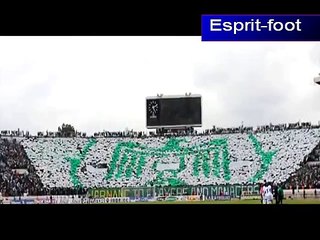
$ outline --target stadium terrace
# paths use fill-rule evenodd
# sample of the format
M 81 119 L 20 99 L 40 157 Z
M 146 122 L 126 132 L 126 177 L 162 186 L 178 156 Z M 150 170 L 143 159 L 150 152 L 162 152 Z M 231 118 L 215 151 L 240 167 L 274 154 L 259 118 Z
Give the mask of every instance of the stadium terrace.
M 113 189 L 121 192 L 121 197 L 127 202 L 131 192 L 136 192 L 135 197 L 141 192 L 146 193 L 146 198 L 160 193 L 192 194 L 192 188 L 203 186 L 205 190 L 201 194 L 216 193 L 225 191 L 234 194 L 244 187 L 229 188 L 232 186 L 253 186 L 248 189 L 256 189 L 257 184 L 267 181 L 289 188 L 313 188 L 320 187 L 319 171 L 320 155 L 320 126 L 309 123 L 293 123 L 291 124 L 269 125 L 261 126 L 255 129 L 251 127 L 243 127 L 224 129 L 215 127 L 200 133 L 187 128 L 180 132 L 166 133 L 159 132 L 149 135 L 136 133 L 132 131 L 113 133 L 104 132 L 88 137 L 81 133 L 76 132 L 70 137 L 62 137 L 54 133 L 39 134 L 36 137 L 21 131 L 1 131 L 0 144 L 0 190 L 2 196 L 25 196 L 76 195 L 85 196 L 96 189 Z M 218 190 L 212 190 L 214 186 L 225 186 Z M 166 187 L 178 189 L 168 191 Z M 229 190 L 221 190 L 227 186 Z M 165 190 L 151 190 L 161 188 Z

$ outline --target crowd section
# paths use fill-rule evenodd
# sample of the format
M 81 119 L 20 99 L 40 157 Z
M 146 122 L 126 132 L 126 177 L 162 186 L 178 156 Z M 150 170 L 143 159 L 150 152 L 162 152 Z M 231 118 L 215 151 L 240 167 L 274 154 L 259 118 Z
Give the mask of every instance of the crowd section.
M 240 129 L 234 131 L 229 128 L 228 133 L 219 129 L 214 129 L 219 133 L 197 134 L 193 133 L 182 136 L 169 137 L 163 136 L 148 137 L 130 136 L 105 136 L 64 138 L 52 137 L 0 137 L 0 190 L 2 194 L 7 196 L 36 195 L 70 195 L 84 193 L 90 188 L 103 187 L 121 187 L 162 185 L 160 186 L 234 184 L 243 184 L 265 181 L 279 183 L 285 183 L 286 187 L 299 186 L 310 187 L 319 186 L 319 153 L 320 129 L 309 125 L 299 126 L 291 125 L 285 129 L 271 128 L 267 129 L 262 128 L 258 131 L 248 128 L 244 131 Z
M 2 195 L 7 195 L 14 196 L 12 195 L 20 196 L 24 194 L 31 194 L 36 195 L 43 191 L 43 186 L 35 168 L 31 163 L 26 154 L 23 148 L 23 146 L 18 143 L 16 139 L 0 139 L 0 188 Z
M 36 195 L 48 195 L 52 194 L 57 195 L 75 195 L 81 193 L 85 193 L 85 190 L 81 188 L 79 189 L 62 187 L 60 188 L 52 187 L 54 188 L 45 187 L 42 182 L 42 180 L 39 176 L 39 173 L 28 157 L 23 147 L 17 139 L 13 138 L 0 138 L 0 192 L 1 196 L 13 196 Z
M 263 133 L 273 131 L 282 131 L 298 129 L 316 129 L 320 128 L 320 122 L 317 124 L 311 124 L 311 122 L 298 122 L 294 123 L 277 124 L 275 125 L 271 123 L 267 125 L 257 126 L 255 129 L 251 126 L 244 126 L 242 125 L 238 127 L 224 128 L 214 126 L 210 129 L 206 129 L 202 131 L 198 131 L 191 127 L 182 128 L 178 129 L 164 129 L 160 128 L 155 131 L 146 132 L 140 131 L 129 130 L 121 131 L 108 131 L 96 132 L 90 136 L 84 132 L 74 131 L 71 137 L 84 138 L 92 137 L 99 138 L 118 138 L 116 137 L 125 138 L 141 138 L 156 137 L 169 136 L 167 137 L 176 136 L 196 136 L 225 134 L 250 133 Z M 39 132 L 35 135 L 30 134 L 29 131 L 22 131 L 20 129 L 16 130 L 4 130 L 0 131 L 0 137 L 25 137 L 27 138 L 32 137 L 36 137 L 61 138 L 63 134 L 59 131 L 55 132 L 51 131 Z
M 303 188 L 307 189 L 314 188 L 320 188 L 320 164 L 314 164 L 316 165 L 311 164 L 303 163 L 300 168 L 286 181 L 285 186 L 287 189 L 298 188 L 303 189 Z
M 289 178 L 291 174 L 298 170 L 306 155 L 308 155 L 319 142 L 319 129 L 297 129 L 299 130 L 278 131 L 254 134 L 233 134 L 198 136 L 191 136 L 172 138 L 161 137 L 141 139 L 121 138 L 98 138 L 94 139 L 74 138 L 31 138 L 23 140 L 22 144 L 44 185 L 50 187 L 72 187 L 76 186 L 93 187 L 121 187 L 151 185 L 155 184 L 162 185 L 183 185 L 242 184 L 264 180 L 279 182 L 283 182 Z
M 304 161 L 300 164 L 300 168 L 293 174 L 290 177 L 285 183 L 285 187 L 288 189 L 303 188 L 320 188 L 320 144 L 318 144 L 304 159 Z

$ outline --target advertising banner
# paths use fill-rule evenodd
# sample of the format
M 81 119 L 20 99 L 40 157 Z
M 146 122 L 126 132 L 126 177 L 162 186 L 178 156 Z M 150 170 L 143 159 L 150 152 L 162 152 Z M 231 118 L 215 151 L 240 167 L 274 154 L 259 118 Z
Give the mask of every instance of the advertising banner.
M 17 199 L 15 200 L 10 200 L 12 201 L 9 203 L 13 204 L 34 204 L 34 200 L 32 199 L 20 199 L 22 200 Z
M 215 195 L 214 200 L 222 201 L 226 201 L 231 200 L 231 196 L 229 195 L 223 195 L 221 196 L 216 196 Z
M 137 198 L 131 197 L 129 198 L 130 200 L 130 202 L 147 202 L 156 201 L 156 198 L 152 197 L 141 197 Z
M 175 196 L 169 196 L 165 198 L 165 201 L 178 201 L 178 198 Z
M 191 196 L 186 196 L 186 201 L 200 201 L 200 196 L 198 195 L 189 195 Z
M 118 197 L 114 198 L 83 198 L 82 200 L 82 204 L 99 204 L 116 203 L 126 203 L 130 202 L 130 199 L 127 197 Z

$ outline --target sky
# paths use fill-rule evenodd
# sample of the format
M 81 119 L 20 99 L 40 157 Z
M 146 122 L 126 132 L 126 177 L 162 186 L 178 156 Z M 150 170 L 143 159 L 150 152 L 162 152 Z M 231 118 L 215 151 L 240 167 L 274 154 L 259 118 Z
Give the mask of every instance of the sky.
M 316 125 L 320 119 L 320 87 L 313 82 L 313 78 L 320 73 L 320 43 L 314 42 L 201 42 L 201 37 L 85 37 L 0 37 L 0 130 L 27 130 L 34 134 L 40 131 L 55 131 L 63 123 L 71 123 L 77 130 L 91 134 L 100 131 L 122 131 L 127 128 L 139 131 L 146 131 L 145 97 L 161 93 L 165 95 L 190 93 L 202 95 L 202 111 L 203 129 L 208 129 L 214 125 L 218 127 L 238 127 L 242 122 L 246 126 L 255 126 L 272 123 L 276 124 L 303 121 L 310 121 Z

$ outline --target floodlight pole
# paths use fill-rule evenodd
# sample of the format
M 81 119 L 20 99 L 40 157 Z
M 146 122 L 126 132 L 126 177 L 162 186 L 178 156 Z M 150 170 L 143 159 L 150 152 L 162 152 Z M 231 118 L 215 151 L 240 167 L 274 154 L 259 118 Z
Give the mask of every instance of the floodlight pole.
M 319 72 L 319 76 L 314 78 L 314 83 L 318 84 L 319 86 L 320 84 L 320 74 Z

